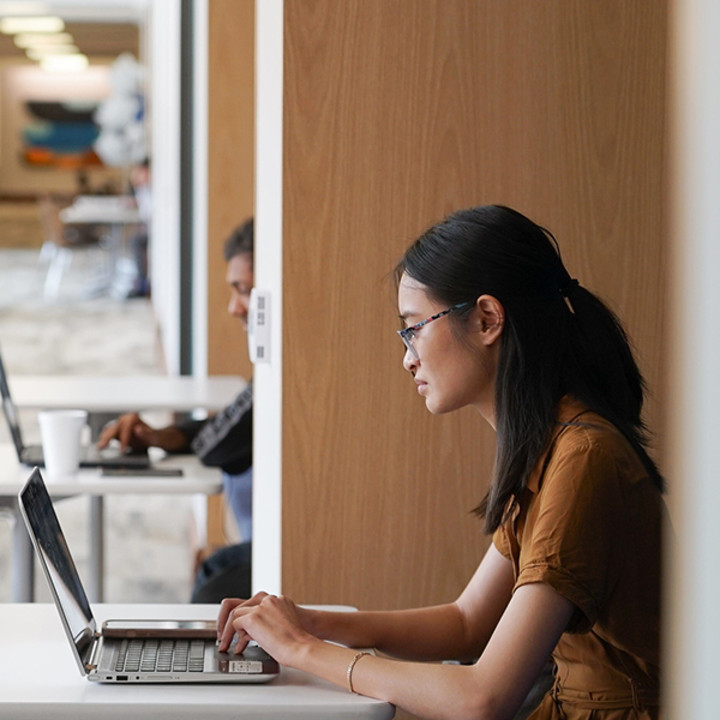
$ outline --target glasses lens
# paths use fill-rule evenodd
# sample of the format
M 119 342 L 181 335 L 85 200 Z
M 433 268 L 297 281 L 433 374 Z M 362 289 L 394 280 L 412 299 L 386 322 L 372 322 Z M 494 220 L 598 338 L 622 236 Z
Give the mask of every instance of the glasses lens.
M 405 346 L 411 353 L 418 360 L 418 355 L 416 350 L 414 346 L 414 333 L 412 330 L 408 329 L 401 334 L 401 338 Z

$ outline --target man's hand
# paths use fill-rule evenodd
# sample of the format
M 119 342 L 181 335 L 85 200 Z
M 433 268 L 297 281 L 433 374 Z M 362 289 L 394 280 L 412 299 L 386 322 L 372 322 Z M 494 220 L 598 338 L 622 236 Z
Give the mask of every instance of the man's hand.
M 150 447 L 158 447 L 169 452 L 176 452 L 185 449 L 186 443 L 186 437 L 179 429 L 173 426 L 159 429 L 153 428 L 143 421 L 137 413 L 129 413 L 121 416 L 115 421 L 106 426 L 100 436 L 97 444 L 100 449 L 105 447 L 114 439 L 118 440 L 123 451 L 130 449 L 144 449 Z

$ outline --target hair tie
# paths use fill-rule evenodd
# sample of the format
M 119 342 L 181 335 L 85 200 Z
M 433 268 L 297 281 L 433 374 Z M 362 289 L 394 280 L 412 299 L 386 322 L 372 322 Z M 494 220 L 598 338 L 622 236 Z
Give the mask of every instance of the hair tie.
M 569 295 L 575 288 L 579 286 L 579 281 L 574 278 L 568 278 L 568 280 L 558 289 L 567 307 L 572 314 L 575 315 L 575 310 L 570 300 Z
M 579 281 L 574 278 L 569 278 L 559 289 L 560 294 L 564 297 L 567 298 L 572 291 L 579 286 Z

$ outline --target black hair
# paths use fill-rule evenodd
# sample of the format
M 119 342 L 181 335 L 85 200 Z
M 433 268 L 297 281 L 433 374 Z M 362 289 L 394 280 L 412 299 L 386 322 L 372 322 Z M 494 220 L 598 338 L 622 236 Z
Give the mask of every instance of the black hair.
M 504 206 L 483 206 L 459 211 L 427 230 L 406 252 L 394 271 L 397 283 L 404 273 L 426 286 L 430 299 L 449 305 L 472 301 L 467 310 L 451 314 L 451 323 L 466 322 L 475 300 L 482 294 L 494 295 L 506 310 L 499 354 L 495 394 L 497 446 L 494 476 L 489 491 L 474 512 L 485 520 L 485 531 L 492 532 L 501 524 L 527 482 L 529 474 L 551 442 L 559 400 L 569 394 L 619 429 L 635 449 L 653 482 L 662 490 L 665 481 L 647 451 L 648 438 L 642 415 L 645 383 L 633 356 L 627 335 L 615 314 L 596 296 L 570 277 L 561 259 L 559 248 L 553 235 L 518 212 Z
M 252 255 L 254 254 L 254 219 L 250 218 L 235 229 L 225 241 L 223 250 L 225 262 L 229 262 L 232 258 L 245 253 Z

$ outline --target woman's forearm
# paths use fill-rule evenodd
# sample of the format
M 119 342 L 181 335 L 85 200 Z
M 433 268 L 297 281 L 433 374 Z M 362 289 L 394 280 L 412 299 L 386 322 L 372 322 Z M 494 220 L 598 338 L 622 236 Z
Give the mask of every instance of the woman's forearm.
M 460 720 L 465 717 L 479 719 L 511 718 L 522 702 L 574 613 L 573 604 L 544 583 L 523 585 L 517 590 L 480 657 L 473 665 L 450 665 L 435 663 L 402 662 L 374 656 L 362 657 L 352 667 L 352 687 L 354 691 L 393 703 L 420 717 Z M 311 636 L 302 638 L 288 651 L 286 662 L 349 689 L 348 679 L 349 669 L 358 651 L 323 642 Z M 382 621 L 383 614 L 374 614 L 379 626 L 391 625 L 417 628 L 417 623 L 428 626 L 424 640 L 414 642 L 414 648 L 428 650 L 430 645 L 440 647 L 442 643 L 434 641 L 423 648 L 423 643 L 433 637 L 432 628 L 435 620 L 443 630 L 452 626 L 448 605 L 421 611 L 391 613 L 395 622 Z
M 514 580 L 511 563 L 491 545 L 469 584 L 454 602 L 429 607 L 405 610 L 338 613 L 304 610 L 306 630 L 317 637 L 357 648 L 371 647 L 398 658 L 410 660 L 442 660 L 446 659 L 467 660 L 478 658 L 484 650 L 511 597 Z
M 418 716 L 431 718 L 459 720 L 470 718 L 477 720 L 494 717 L 492 710 L 494 700 L 483 683 L 478 683 L 478 671 L 471 666 L 466 666 L 400 662 L 370 655 L 362 657 L 354 663 L 352 670 L 352 687 L 355 692 L 390 702 Z M 348 671 L 356 655 L 356 651 L 330 644 L 316 641 L 305 646 L 293 665 L 349 690 Z
M 482 650 L 473 639 L 469 638 L 462 614 L 454 603 L 425 608 L 394 611 L 339 612 L 308 611 L 309 631 L 320 638 L 337 642 L 354 648 L 371 647 L 392 656 L 409 660 L 471 659 L 478 656 Z

